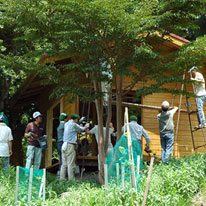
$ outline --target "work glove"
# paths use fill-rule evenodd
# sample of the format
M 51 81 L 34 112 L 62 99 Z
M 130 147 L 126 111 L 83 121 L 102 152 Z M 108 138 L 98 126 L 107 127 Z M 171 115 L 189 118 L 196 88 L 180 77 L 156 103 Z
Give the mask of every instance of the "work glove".
M 146 153 L 152 153 L 152 150 L 148 147 L 150 146 L 146 146 L 144 150 Z
M 88 123 L 86 123 L 85 126 L 85 128 L 89 128 L 90 124 Z
M 84 117 L 84 116 L 80 118 L 79 122 L 81 122 L 85 121 L 86 117 Z

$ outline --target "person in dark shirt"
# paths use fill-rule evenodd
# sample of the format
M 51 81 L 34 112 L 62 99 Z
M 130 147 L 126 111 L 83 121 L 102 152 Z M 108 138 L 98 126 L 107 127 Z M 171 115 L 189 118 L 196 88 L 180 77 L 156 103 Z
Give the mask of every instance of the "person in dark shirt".
M 157 116 L 159 123 L 160 141 L 162 150 L 161 153 L 161 157 L 162 163 L 167 164 L 169 163 L 172 152 L 172 148 L 174 141 L 174 123 L 173 119 L 174 115 L 178 109 L 178 107 L 175 107 L 170 110 L 169 103 L 168 101 L 163 101 L 162 104 L 162 109 L 161 113 L 157 115 Z
M 27 137 L 28 147 L 27 145 L 26 164 L 25 168 L 31 168 L 32 164 L 34 164 L 34 168 L 37 169 L 41 168 L 40 167 L 42 155 L 42 150 L 38 141 L 44 134 L 44 130 L 43 129 L 40 125 L 42 122 L 42 114 L 39 112 L 34 112 L 33 115 L 34 121 L 28 124 L 25 131 L 25 137 Z

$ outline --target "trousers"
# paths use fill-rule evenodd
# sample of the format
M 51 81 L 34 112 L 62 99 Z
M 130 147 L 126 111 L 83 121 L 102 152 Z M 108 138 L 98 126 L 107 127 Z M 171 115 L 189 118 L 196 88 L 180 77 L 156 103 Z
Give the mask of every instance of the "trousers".
M 76 156 L 75 145 L 73 144 L 67 143 L 65 141 L 62 147 L 62 164 L 60 174 L 60 180 L 66 180 L 66 172 L 68 172 L 68 180 L 73 180 L 75 179 L 74 175 L 74 171 L 76 166 L 75 162 Z
M 204 125 L 205 123 L 205 117 L 203 107 L 206 100 L 206 95 L 202 96 L 196 98 L 197 110 L 197 117 L 199 124 L 200 124 Z
M 161 155 L 161 159 L 163 163 L 169 163 L 170 157 L 172 153 L 172 148 L 174 140 L 174 133 L 172 132 L 163 132 L 165 133 L 160 133 L 161 147 L 162 148 Z
M 27 168 L 31 168 L 32 164 L 34 164 L 34 168 L 37 169 L 41 168 L 40 167 L 42 155 L 42 149 L 31 145 L 28 145 L 27 148 L 27 152 L 26 157 L 27 157 L 26 161 L 26 165 L 25 167 Z
M 62 161 L 62 149 L 63 141 L 59 141 L 61 142 L 57 142 L 57 149 L 59 154 L 60 160 L 60 168 L 58 169 L 61 169 Z

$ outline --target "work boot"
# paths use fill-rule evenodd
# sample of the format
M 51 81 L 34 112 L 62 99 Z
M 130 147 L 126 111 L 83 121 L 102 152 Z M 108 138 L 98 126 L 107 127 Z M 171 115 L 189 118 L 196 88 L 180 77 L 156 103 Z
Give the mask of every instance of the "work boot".
M 200 124 L 194 127 L 195 130 L 201 129 L 206 127 L 206 123 L 202 124 L 204 125 Z

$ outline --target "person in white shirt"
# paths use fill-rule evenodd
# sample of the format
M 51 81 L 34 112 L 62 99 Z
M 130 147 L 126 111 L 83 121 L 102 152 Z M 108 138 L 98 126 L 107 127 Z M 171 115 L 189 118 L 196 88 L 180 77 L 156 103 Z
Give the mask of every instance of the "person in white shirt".
M 206 127 L 205 117 L 203 107 L 206 100 L 205 82 L 205 80 L 203 76 L 200 72 L 196 71 L 199 69 L 195 66 L 193 66 L 189 71 L 189 72 L 191 76 L 191 81 L 192 79 L 194 81 L 193 86 L 194 94 L 196 95 L 197 113 L 197 117 L 199 124 L 199 125 L 194 128 L 197 129 L 198 129 Z
M 108 146 L 107 153 L 109 153 L 113 148 L 113 146 L 111 140 L 111 136 L 114 131 L 114 128 L 112 123 L 110 123 L 109 133 Z M 86 133 L 94 134 L 96 139 L 97 145 L 99 140 L 98 129 L 98 125 L 95 125 L 91 130 Z M 106 127 L 103 128 L 104 136 L 105 137 L 106 137 Z M 100 164 L 99 155 L 98 156 L 98 169 L 100 168 Z M 105 139 L 107 138 L 103 138 Z
M 13 138 L 11 130 L 5 123 L 5 120 L 3 115 L 1 115 L 0 118 L 0 161 L 1 159 L 3 169 L 7 171 L 9 166 L 9 159 L 12 154 L 12 142 Z

